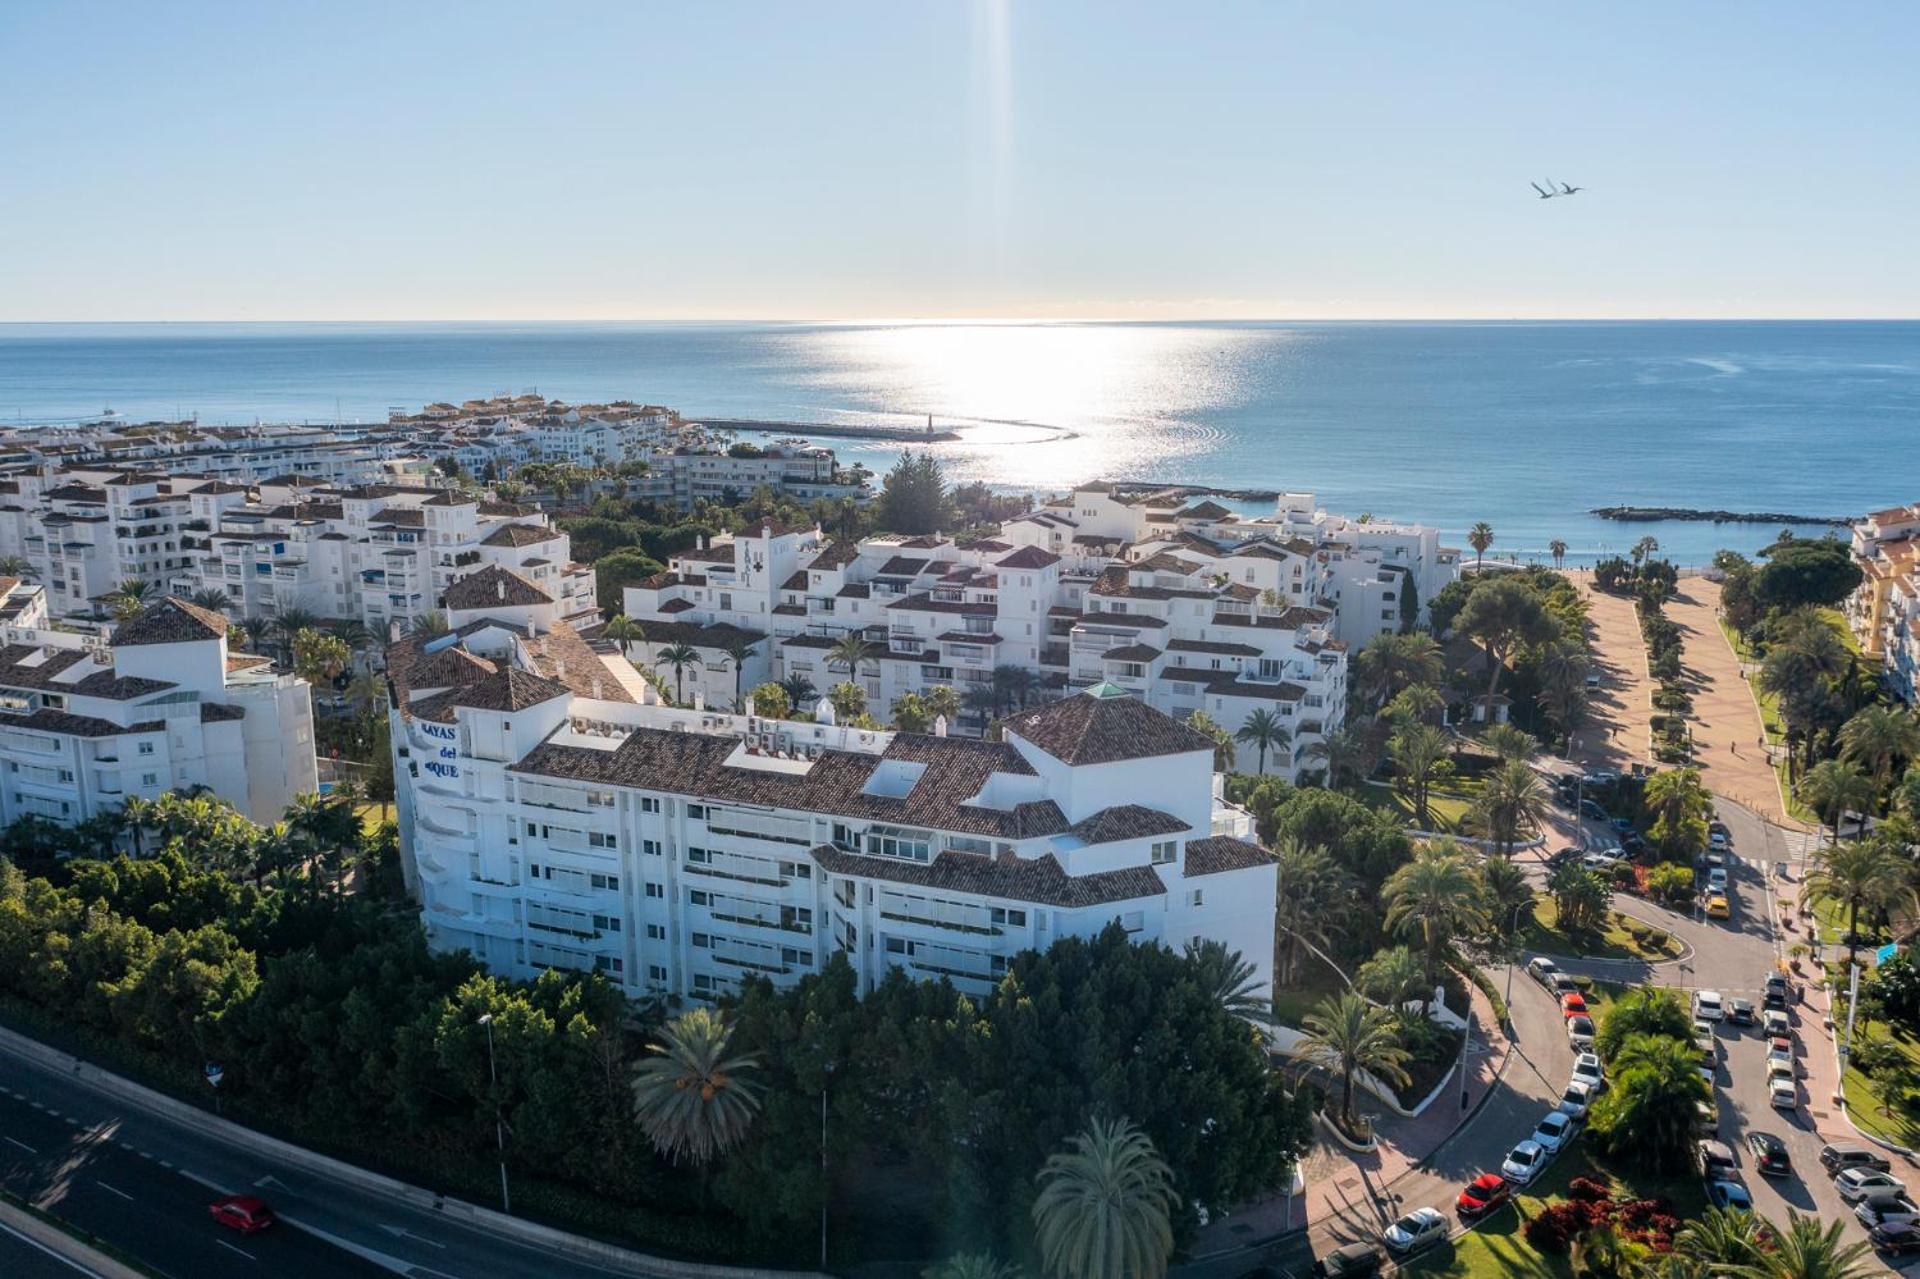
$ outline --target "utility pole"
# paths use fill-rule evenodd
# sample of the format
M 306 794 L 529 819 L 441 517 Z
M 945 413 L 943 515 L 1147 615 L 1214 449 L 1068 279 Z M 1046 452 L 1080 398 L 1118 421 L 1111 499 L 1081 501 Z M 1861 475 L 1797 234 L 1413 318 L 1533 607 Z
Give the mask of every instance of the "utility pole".
M 820 1217 L 820 1241 L 819 1264 L 821 1270 L 826 1271 L 828 1251 L 828 1213 L 830 1197 L 830 1187 L 828 1177 L 828 1156 L 827 1129 L 829 1084 L 834 1070 L 833 1063 L 824 1065 L 821 1099 L 820 1152 L 822 1183 L 822 1197 Z
M 504 1125 L 502 1113 L 495 1096 L 496 1135 L 503 1208 L 503 1212 L 510 1215 L 511 1211 L 507 1168 L 504 1156 Z M 486 1029 L 489 1063 L 490 1081 L 497 1094 L 497 1071 L 491 1027 L 494 1015 L 487 1013 L 479 1017 L 479 1024 Z

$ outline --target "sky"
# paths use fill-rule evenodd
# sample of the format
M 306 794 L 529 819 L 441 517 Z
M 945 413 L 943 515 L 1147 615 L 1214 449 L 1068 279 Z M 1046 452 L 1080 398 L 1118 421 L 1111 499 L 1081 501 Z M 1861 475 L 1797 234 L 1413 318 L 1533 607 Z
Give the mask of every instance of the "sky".
M 1920 169 L 1910 159 L 1920 124 L 1920 5 L 1901 3 L 1378 3 L 877 0 L 776 3 L 58 3 L 0 6 L 0 321 L 1048 318 L 1909 317 L 1920 315 Z M 1529 180 L 1585 186 L 1574 198 L 1538 201 Z

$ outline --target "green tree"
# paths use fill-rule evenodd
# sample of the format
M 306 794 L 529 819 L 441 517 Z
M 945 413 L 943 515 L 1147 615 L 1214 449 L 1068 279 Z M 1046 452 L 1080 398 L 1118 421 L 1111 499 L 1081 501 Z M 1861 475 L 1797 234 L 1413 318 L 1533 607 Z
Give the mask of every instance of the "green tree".
M 1410 685 L 1400 690 L 1382 709 L 1380 720 L 1394 726 L 1395 730 L 1414 724 L 1436 724 L 1446 704 L 1445 698 L 1434 686 L 1422 683 Z M 1353 730 L 1363 734 L 1363 743 L 1370 751 L 1370 736 L 1362 725 Z
M 1546 610 L 1538 594 L 1522 582 L 1508 575 L 1478 581 L 1454 620 L 1456 628 L 1483 646 L 1490 671 L 1486 694 L 1489 704 L 1497 689 L 1507 661 L 1521 647 L 1553 640 L 1559 627 Z
M 918 693 L 908 692 L 895 699 L 892 708 L 892 726 L 901 731 L 911 733 L 926 733 L 931 726 L 932 714 L 925 701 Z
M 1554 899 L 1557 924 L 1562 931 L 1573 935 L 1592 934 L 1599 930 L 1611 906 L 1612 886 L 1608 880 L 1575 862 L 1567 862 L 1554 871 L 1549 881 L 1549 890 Z
M 1754 588 L 1756 596 L 1766 609 L 1791 609 L 1806 606 L 1835 606 L 1860 586 L 1864 573 L 1853 560 L 1848 543 L 1829 539 L 1790 539 L 1776 543 L 1761 554 L 1769 561 L 1755 573 Z
M 1686 1009 L 1670 991 L 1654 987 L 1640 987 L 1628 991 L 1609 1005 L 1599 1020 L 1595 1046 L 1603 1060 L 1612 1061 L 1622 1046 L 1631 1038 L 1637 1036 L 1661 1036 L 1686 1042 L 1692 1037 L 1691 1018 Z
M 1708 826 L 1713 814 L 1713 801 L 1697 768 L 1679 768 L 1661 772 L 1649 779 L 1643 793 L 1642 806 L 1652 818 L 1647 833 L 1664 857 L 1675 860 L 1689 859 L 1706 848 L 1708 840 Z
M 1388 1086 L 1405 1087 L 1412 1081 L 1405 1068 L 1411 1054 L 1400 1044 L 1393 1015 L 1352 991 L 1326 997 L 1303 1017 L 1305 1035 L 1300 1042 L 1300 1060 L 1334 1075 L 1341 1084 L 1340 1119 L 1346 1131 L 1353 1131 L 1353 1099 L 1355 1075 L 1362 1070 Z
M 1714 1268 L 1711 1273 L 1724 1274 L 1753 1262 L 1772 1246 L 1772 1231 L 1765 1221 L 1752 1212 L 1709 1207 L 1698 1216 L 1687 1221 L 1674 1236 L 1675 1253 L 1687 1259 Z
M 1420 958 L 1407 946 L 1400 945 L 1381 950 L 1361 965 L 1355 975 L 1355 983 L 1359 989 L 1391 1010 L 1400 1011 L 1408 1002 L 1419 1001 L 1424 1006 L 1432 994 L 1426 987 L 1426 978 Z
M 1213 740 L 1215 744 L 1214 768 L 1216 772 L 1228 772 L 1232 770 L 1236 755 L 1233 736 L 1204 711 L 1195 710 L 1186 718 L 1187 725 Z
M 1483 567 L 1484 555 L 1495 539 L 1493 530 L 1490 524 L 1484 521 L 1474 523 L 1468 533 L 1467 542 L 1476 554 L 1476 569 Z
M 942 468 L 931 452 L 904 451 L 885 477 L 874 507 L 876 526 L 889 531 L 914 535 L 936 534 L 947 527 L 951 519 L 951 501 Z
M 1564 562 L 1568 549 L 1568 545 L 1563 539 L 1555 538 L 1549 542 L 1549 552 L 1551 556 L 1556 570 L 1562 569 Z
M 1508 857 L 1524 831 L 1541 828 L 1550 806 L 1549 791 L 1539 775 L 1523 761 L 1511 758 L 1487 775 L 1473 808 L 1496 852 Z
M 413 617 L 408 624 L 407 633 L 414 638 L 430 639 L 449 633 L 449 625 L 445 614 L 437 610 L 429 610 Z
M 661 647 L 655 654 L 654 664 L 657 669 L 663 666 L 672 670 L 675 687 L 675 703 L 684 704 L 684 676 L 687 669 L 700 666 L 701 660 L 698 651 L 689 645 L 682 643 L 675 643 Z
M 1327 786 L 1337 788 L 1346 779 L 1362 779 L 1374 772 L 1378 751 L 1365 727 L 1355 724 L 1348 724 L 1336 729 L 1322 738 L 1309 742 L 1301 752 L 1302 758 L 1321 762 L 1325 765 Z
M 1538 743 L 1532 735 L 1514 724 L 1492 724 L 1481 735 L 1482 744 L 1493 751 L 1502 761 L 1523 761 L 1531 757 L 1538 748 Z
M 1866 812 L 1874 805 L 1875 793 L 1872 781 L 1862 773 L 1857 765 L 1847 761 L 1825 760 L 1811 768 L 1801 780 L 1798 790 L 1801 799 L 1819 814 L 1832 831 L 1834 840 L 1838 842 L 1840 825 L 1849 811 L 1861 814 L 1863 825 Z
M 294 635 L 291 643 L 294 673 L 317 689 L 324 684 L 329 684 L 345 670 L 351 659 L 351 653 L 346 644 L 336 636 L 311 628 L 304 628 Z
M 1840 729 L 1839 740 L 1844 758 L 1865 767 L 1872 779 L 1876 796 L 1886 794 L 1897 761 L 1912 761 L 1920 756 L 1920 719 L 1910 710 L 1885 706 L 1869 706 L 1853 715 Z
M 1847 912 L 1848 963 L 1855 962 L 1860 936 L 1859 926 L 1862 913 L 1870 916 L 1891 911 L 1897 905 L 1911 903 L 1914 896 L 1910 866 L 1901 855 L 1871 842 L 1856 842 L 1845 845 L 1838 844 L 1822 850 L 1813 871 L 1807 875 L 1802 892 L 1804 901 L 1830 904 Z
M 833 708 L 837 721 L 844 724 L 851 723 L 865 714 L 867 707 L 867 695 L 861 686 L 848 680 L 832 686 L 827 695 L 827 700 Z
M 923 697 L 930 713 L 937 718 L 944 718 L 950 728 L 957 723 L 961 708 L 961 698 L 950 685 L 932 685 L 925 690 Z
M 1275 972 L 1279 985 L 1296 984 L 1302 967 L 1315 950 L 1328 951 L 1344 930 L 1345 919 L 1358 889 L 1357 881 L 1323 846 L 1285 837 L 1274 844 L 1277 864 Z
M 620 652 L 625 655 L 632 644 L 644 641 L 645 635 L 644 628 L 641 623 L 628 617 L 623 613 L 616 613 L 603 624 L 600 634 L 602 639 L 618 645 Z
M 1394 766 L 1395 784 L 1412 801 L 1417 828 L 1429 831 L 1432 827 L 1429 808 L 1432 789 L 1447 779 L 1453 772 L 1451 740 L 1443 730 L 1424 724 L 1414 724 L 1400 730 L 1388 742 L 1388 757 Z
M 632 1076 L 633 1109 L 649 1140 L 661 1154 L 676 1161 L 685 1158 L 702 1167 L 737 1145 L 746 1135 L 761 1104 L 761 1089 L 753 1077 L 760 1063 L 755 1055 L 729 1052 L 733 1029 L 722 1012 L 696 1007 L 668 1021 Z
M 989 1253 L 956 1254 L 943 1262 L 922 1271 L 922 1279 L 1019 1279 L 1019 1271 L 1009 1264 L 1001 1262 Z
M 1536 891 L 1531 880 L 1521 866 L 1510 859 L 1490 859 L 1482 860 L 1477 869 L 1485 904 L 1485 913 L 1489 936 L 1496 940 L 1512 938 L 1518 930 L 1520 918 L 1531 911 L 1536 898 Z M 1504 946 L 1499 950 L 1512 949 Z
M 1603 1152 L 1650 1172 L 1679 1172 L 1690 1166 L 1698 1107 L 1711 1101 L 1711 1088 L 1699 1072 L 1694 1048 L 1686 1040 L 1655 1035 L 1629 1036 L 1618 1046 L 1610 1068 L 1610 1086 L 1590 1111 L 1589 1130 Z
M 743 636 L 738 636 L 729 640 L 723 650 L 732 665 L 734 680 L 733 708 L 737 713 L 744 710 L 741 683 L 746 663 L 758 649 L 759 641 Z
M 1229 950 L 1223 942 L 1216 939 L 1190 939 L 1182 952 L 1196 978 L 1212 995 L 1222 1010 L 1239 1017 L 1250 1018 L 1262 1015 L 1272 1007 L 1265 983 L 1257 981 L 1257 969 L 1236 951 Z
M 1353 659 L 1355 682 L 1374 707 L 1382 706 L 1404 689 L 1415 684 L 1438 685 L 1444 679 L 1445 669 L 1440 649 L 1432 636 L 1424 633 L 1383 632 L 1373 636 Z
M 1156 1279 L 1165 1274 L 1173 1246 L 1171 1214 L 1181 1203 L 1169 1168 L 1149 1138 L 1126 1119 L 1110 1122 L 1096 1118 L 1069 1142 L 1071 1150 L 1050 1155 L 1036 1178 L 1040 1188 L 1032 1208 L 1036 1245 L 1046 1272 L 1062 1279 Z
M 1466 856 L 1448 843 L 1424 846 L 1409 863 L 1393 873 L 1383 886 L 1387 926 L 1397 934 L 1417 939 L 1423 950 L 1429 984 L 1439 979 L 1445 956 L 1454 939 L 1484 929 L 1486 922 L 1479 880 Z
M 1257 772 L 1264 774 L 1266 757 L 1269 750 L 1285 749 L 1291 742 L 1291 733 L 1272 712 L 1264 708 L 1257 708 L 1246 716 L 1242 726 L 1234 735 L 1235 741 L 1255 747 L 1257 751 Z
M 877 662 L 882 649 L 865 638 L 864 633 L 853 631 L 843 635 L 826 654 L 829 665 L 846 667 L 849 680 L 859 683 L 861 665 L 870 661 Z
M 765 718 L 785 720 L 792 715 L 792 704 L 786 689 L 779 683 L 770 681 L 757 686 L 748 694 L 756 714 Z
M 1747 1261 L 1732 1272 L 1746 1279 L 1867 1279 L 1881 1271 L 1872 1261 L 1869 1243 L 1846 1240 L 1843 1220 L 1825 1221 L 1815 1216 L 1805 1216 L 1789 1210 L 1787 1230 L 1771 1229 L 1771 1245 L 1754 1248 Z
M 638 585 L 664 571 L 664 567 L 656 556 L 639 547 L 623 546 L 612 549 L 592 560 L 595 577 L 597 603 L 604 612 L 617 613 L 624 610 L 624 592 L 627 587 Z

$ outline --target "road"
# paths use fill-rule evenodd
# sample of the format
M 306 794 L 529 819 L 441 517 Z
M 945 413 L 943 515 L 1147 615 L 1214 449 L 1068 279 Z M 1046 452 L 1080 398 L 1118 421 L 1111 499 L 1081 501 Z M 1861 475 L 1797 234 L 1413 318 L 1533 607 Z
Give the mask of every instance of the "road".
M 87 1279 L 97 1272 L 61 1257 L 4 1223 L 0 1223 L 0 1274 L 9 1279 Z
M 0 1051 L 0 1185 L 47 1212 L 81 1227 L 175 1279 L 309 1279 L 401 1273 L 420 1279 L 596 1279 L 616 1272 L 580 1262 L 263 1158 L 203 1129 L 144 1112 L 79 1081 Z M 217 1193 L 258 1193 L 282 1216 L 280 1225 L 245 1239 L 211 1221 L 205 1206 Z M 9 1245 L 14 1242 L 0 1236 L 0 1274 L 13 1275 Z

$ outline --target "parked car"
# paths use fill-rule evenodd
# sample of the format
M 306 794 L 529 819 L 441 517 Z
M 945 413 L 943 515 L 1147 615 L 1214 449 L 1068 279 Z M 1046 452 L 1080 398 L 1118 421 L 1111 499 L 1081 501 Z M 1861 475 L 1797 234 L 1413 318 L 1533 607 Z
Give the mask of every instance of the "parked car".
M 1600 804 L 1593 800 L 1589 799 L 1581 801 L 1581 812 L 1582 816 L 1592 820 L 1603 821 L 1607 819 L 1607 812 Z M 1596 784 L 1589 777 L 1587 784 L 1592 785 Z
M 1587 1015 L 1589 1011 L 1584 995 L 1576 991 L 1566 993 L 1561 996 L 1561 1009 L 1564 1017 L 1571 1017 L 1581 1015 Z
M 1730 919 L 1730 903 L 1728 897 L 1723 893 L 1710 893 L 1705 900 L 1705 913 L 1709 918 L 1722 919 Z
M 1709 835 L 1716 833 L 1720 834 L 1723 838 L 1730 838 L 1730 829 L 1724 822 L 1718 819 L 1712 819 L 1709 824 Z
M 1587 1083 L 1576 1080 L 1568 1084 L 1557 1107 L 1559 1111 L 1577 1119 L 1584 1118 L 1597 1097 L 1597 1089 Z
M 1529 975 L 1548 989 L 1554 989 L 1554 979 L 1560 971 L 1554 961 L 1545 957 L 1537 957 L 1528 961 L 1526 968 Z
M 1579 1015 L 1567 1019 L 1565 1023 L 1570 1046 L 1577 1052 L 1583 1052 L 1592 1048 L 1595 1041 L 1595 1024 L 1589 1016 Z
M 1891 1224 L 1912 1224 L 1920 1219 L 1920 1208 L 1909 1196 L 1902 1194 L 1867 1195 L 1854 1206 L 1855 1216 L 1862 1224 L 1870 1229 Z
M 1841 1198 L 1848 1203 L 1854 1203 L 1871 1195 L 1906 1194 L 1905 1185 L 1888 1172 L 1862 1165 L 1845 1169 L 1834 1177 L 1834 1185 Z
M 1786 1036 L 1777 1036 L 1769 1038 L 1766 1060 L 1770 1070 L 1776 1065 L 1785 1066 L 1790 1073 L 1795 1067 L 1795 1055 L 1791 1038 Z
M 1711 1205 L 1725 1210 L 1751 1212 L 1753 1207 L 1751 1195 L 1747 1187 L 1739 1181 L 1722 1178 L 1711 1182 L 1706 1191 Z
M 1571 1077 L 1574 1083 L 1584 1082 L 1590 1084 L 1597 1092 L 1605 1090 L 1604 1069 L 1598 1056 L 1590 1052 L 1582 1052 L 1576 1056 Z
M 1556 995 L 1579 992 L 1580 988 L 1576 979 L 1567 973 L 1562 972 L 1554 975 L 1551 984 Z
M 1457 1213 L 1464 1219 L 1474 1219 L 1493 1211 L 1508 1201 L 1512 1185 L 1501 1174 L 1483 1173 L 1478 1176 L 1461 1191 L 1456 1202 Z
M 1719 992 L 1710 990 L 1700 990 L 1695 992 L 1693 999 L 1693 1014 L 1695 1019 L 1701 1021 L 1716 1022 L 1722 1019 L 1724 1015 L 1723 999 Z
M 1578 1125 L 1575 1118 L 1559 1110 L 1549 1112 L 1541 1118 L 1530 1138 L 1550 1152 L 1557 1152 L 1574 1134 Z
M 1765 1175 L 1774 1176 L 1792 1175 L 1792 1168 L 1790 1155 L 1784 1142 L 1780 1138 L 1769 1133 L 1755 1131 L 1748 1134 L 1747 1144 L 1758 1171 Z
M 1725 851 L 1731 847 L 1730 836 L 1724 831 L 1709 830 L 1709 846 L 1718 851 Z
M 1756 1007 L 1750 1000 L 1735 997 L 1728 1000 L 1726 1006 L 1727 1020 L 1737 1025 L 1753 1025 L 1756 1019 Z
M 1537 1141 L 1527 1140 L 1519 1143 L 1512 1149 L 1501 1166 L 1501 1175 L 1510 1182 L 1517 1185 L 1526 1185 L 1534 1179 L 1550 1157 L 1549 1152 Z
M 271 1226 L 276 1219 L 272 1209 L 260 1198 L 250 1195 L 232 1195 L 217 1199 L 209 1204 L 209 1213 L 215 1221 L 242 1234 L 250 1235 Z
M 1770 1083 L 1775 1080 L 1786 1080 L 1790 1082 L 1797 1079 L 1797 1070 L 1790 1055 L 1783 1059 L 1770 1052 L 1766 1063 L 1767 1075 Z
M 1795 1079 L 1775 1074 L 1770 1076 L 1768 1086 L 1770 1104 L 1777 1109 L 1790 1110 L 1798 1109 L 1798 1088 Z
M 1768 975 L 1765 981 L 1763 1000 L 1767 1007 L 1772 1008 L 1785 1009 L 1791 1001 L 1792 990 L 1790 981 L 1782 974 L 1776 972 Z
M 1769 1038 L 1791 1035 L 1791 1022 L 1788 1014 L 1782 1010 L 1770 1009 L 1762 1014 L 1762 1031 Z
M 1886 1255 L 1899 1256 L 1920 1251 L 1920 1226 L 1913 1223 L 1891 1223 L 1869 1229 L 1869 1239 L 1877 1250 Z
M 1839 1142 L 1823 1146 L 1819 1156 L 1820 1164 L 1831 1174 L 1836 1175 L 1847 1169 L 1864 1167 L 1883 1172 L 1890 1172 L 1891 1161 L 1877 1149 L 1860 1142 Z
M 1728 881 L 1727 870 L 1723 867 L 1714 867 L 1709 869 L 1707 876 L 1707 883 L 1710 893 L 1725 895 L 1727 891 Z
M 1717 1140 L 1701 1140 L 1696 1145 L 1696 1154 L 1700 1172 L 1709 1181 L 1737 1175 L 1737 1162 L 1732 1148 Z
M 1379 1272 L 1381 1259 L 1377 1249 L 1362 1241 L 1342 1245 L 1317 1260 L 1312 1273 L 1320 1279 L 1365 1279 Z
M 1436 1209 L 1422 1206 L 1404 1215 L 1387 1228 L 1381 1237 L 1390 1251 L 1404 1256 L 1446 1237 L 1450 1228 L 1447 1218 Z

